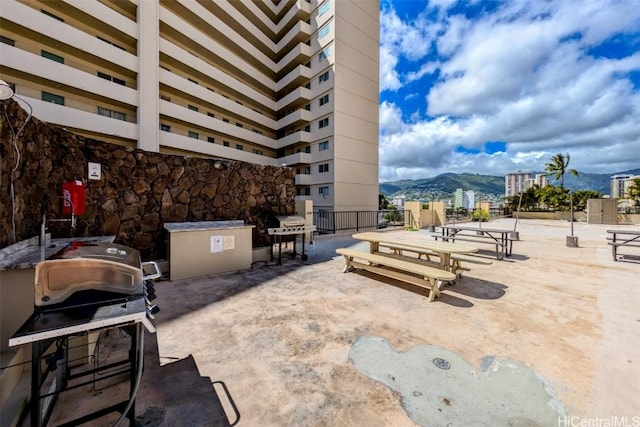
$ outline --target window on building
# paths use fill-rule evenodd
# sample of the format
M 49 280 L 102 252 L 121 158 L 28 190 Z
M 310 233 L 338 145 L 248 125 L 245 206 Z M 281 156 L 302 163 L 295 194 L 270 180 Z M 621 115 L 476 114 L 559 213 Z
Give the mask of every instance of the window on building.
M 171 98 L 165 95 L 162 95 L 161 93 L 160 98 L 162 100 L 171 102 Z
M 306 166 L 303 173 L 306 175 L 310 175 L 311 173 L 311 168 L 310 166 Z
M 321 28 L 318 32 L 318 39 L 320 39 L 327 35 L 329 33 L 330 29 L 330 24 L 327 24 Z
M 310 189 L 309 187 L 305 187 L 304 190 L 304 195 L 309 196 L 310 194 Z
M 207 116 L 212 117 L 212 118 L 215 117 L 214 113 L 210 112 L 207 112 Z
M 15 40 L 9 38 L 4 36 L 0 36 L 0 42 L 11 46 L 15 46 Z
M 229 119 L 225 118 L 221 119 L 224 121 L 222 122 L 229 123 Z
M 321 16 L 329 10 L 330 6 L 330 2 L 331 1 L 327 0 L 318 8 L 318 16 Z
M 319 167 L 319 173 L 324 173 L 329 171 L 329 164 L 320 164 Z
M 41 9 L 41 12 L 46 15 L 57 20 L 61 22 L 64 22 L 64 19 L 52 13 L 47 11 L 48 10 Z
M 328 196 L 329 194 L 329 187 L 327 186 L 321 186 L 323 187 L 319 187 L 319 194 L 324 196 Z
M 122 50 L 126 50 L 124 47 L 120 46 L 119 45 L 108 40 L 103 38 L 103 37 L 97 35 L 96 37 L 100 40 L 113 46 Z
M 121 112 L 116 111 L 102 107 L 98 106 L 98 114 L 102 116 L 109 117 L 120 120 L 125 121 L 126 121 L 126 114 Z
M 57 95 L 46 92 L 42 92 L 41 98 L 43 101 L 52 103 L 60 105 L 65 105 L 65 98 L 62 96 Z
M 199 136 L 197 132 L 192 131 L 188 131 L 188 137 L 190 138 L 199 139 Z
M 330 118 L 326 117 L 322 119 L 321 119 L 318 123 L 320 129 L 325 127 L 329 126 L 329 119 Z
M 321 151 L 328 150 L 329 146 L 329 141 L 323 141 L 319 143 L 319 151 Z
M 255 154 L 259 155 L 263 155 L 263 151 L 258 149 L 252 149 L 252 152 Z
M 304 151 L 306 153 L 310 153 L 311 151 L 311 147 L 312 146 L 309 145 L 305 146 Z
M 230 143 L 227 141 L 223 141 L 223 146 L 228 147 L 230 146 Z
M 169 132 L 171 130 L 171 126 L 166 124 L 160 124 L 160 130 L 163 131 Z
M 208 136 L 207 139 L 208 142 L 211 143 L 215 143 L 215 138 L 210 136 Z
M 322 106 L 328 103 L 329 101 L 329 94 L 326 94 L 322 96 L 319 101 L 319 105 Z
M 263 132 L 259 130 L 254 128 L 253 131 L 255 133 L 261 135 L 263 135 Z
M 198 112 L 198 107 L 193 105 L 188 105 L 188 109 L 193 111 Z
M 124 80 L 117 78 L 102 72 L 98 71 L 97 74 L 98 77 L 108 80 L 126 87 L 126 84 Z
M 41 50 L 41 56 L 59 63 L 64 64 L 64 58 L 60 56 L 44 50 Z
M 330 54 L 330 48 L 324 48 L 320 53 L 318 59 L 319 57 L 319 61 L 322 61 L 326 59 Z
M 305 133 L 306 132 L 310 132 L 311 131 L 311 127 L 310 125 L 306 125 L 304 128 Z
M 329 71 L 326 71 L 320 75 L 319 78 L 319 83 L 323 83 L 324 81 L 328 81 L 329 79 Z
M 303 86 L 307 89 L 311 89 L 311 83 L 309 82 Z
M 304 108 L 305 108 L 305 110 L 309 111 L 311 110 L 311 106 L 310 104 L 306 104 Z
M 236 144 L 235 148 L 238 150 L 244 151 L 243 150 L 243 145 L 241 144 Z
M 243 128 L 243 124 L 238 122 L 236 122 L 236 126 L 242 128 Z

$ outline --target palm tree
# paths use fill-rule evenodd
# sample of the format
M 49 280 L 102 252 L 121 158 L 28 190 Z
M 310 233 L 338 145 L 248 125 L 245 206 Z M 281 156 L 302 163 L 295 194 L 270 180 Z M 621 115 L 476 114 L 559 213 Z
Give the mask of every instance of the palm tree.
M 551 157 L 550 161 L 545 165 L 546 175 L 549 176 L 554 176 L 555 181 L 560 180 L 560 187 L 563 188 L 564 179 L 564 175 L 568 173 L 578 178 L 578 171 L 574 169 L 567 169 L 570 161 L 570 155 L 567 153 L 566 155 L 559 153 Z

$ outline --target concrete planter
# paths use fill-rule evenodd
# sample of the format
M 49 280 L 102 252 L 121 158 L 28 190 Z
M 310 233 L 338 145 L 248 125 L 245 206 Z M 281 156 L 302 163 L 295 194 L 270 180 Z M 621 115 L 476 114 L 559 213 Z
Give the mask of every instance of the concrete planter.
M 578 242 L 578 237 L 576 236 L 567 236 L 566 239 L 566 246 L 569 247 L 579 247 Z

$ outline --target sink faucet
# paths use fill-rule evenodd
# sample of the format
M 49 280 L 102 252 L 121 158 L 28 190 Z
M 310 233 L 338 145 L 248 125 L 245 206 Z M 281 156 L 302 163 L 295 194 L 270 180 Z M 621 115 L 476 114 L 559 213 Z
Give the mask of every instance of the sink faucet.
M 73 203 L 71 199 L 63 196 L 58 196 L 55 198 L 60 198 L 64 200 L 70 204 L 71 208 L 71 218 L 49 219 L 47 220 L 45 212 L 44 214 L 43 212 L 40 233 L 40 245 L 43 246 L 49 243 L 48 242 L 46 236 L 46 230 L 47 222 L 70 222 L 70 227 L 72 231 L 75 230 L 76 226 L 75 208 Z M 47 198 L 43 203 L 43 211 L 46 204 Z

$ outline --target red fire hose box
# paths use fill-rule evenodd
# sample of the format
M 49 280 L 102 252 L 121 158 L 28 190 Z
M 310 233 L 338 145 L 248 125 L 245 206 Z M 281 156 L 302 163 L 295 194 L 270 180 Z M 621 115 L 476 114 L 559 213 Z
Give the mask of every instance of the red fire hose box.
M 62 214 L 65 215 L 72 215 L 70 214 L 81 215 L 85 213 L 85 188 L 82 180 L 74 180 L 74 181 L 62 183 L 62 195 L 63 199 L 62 204 Z

